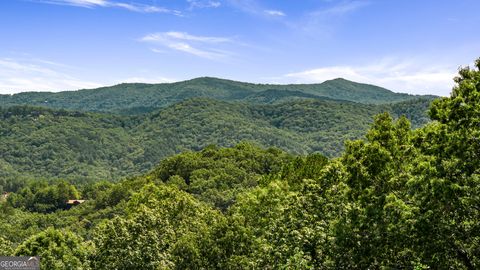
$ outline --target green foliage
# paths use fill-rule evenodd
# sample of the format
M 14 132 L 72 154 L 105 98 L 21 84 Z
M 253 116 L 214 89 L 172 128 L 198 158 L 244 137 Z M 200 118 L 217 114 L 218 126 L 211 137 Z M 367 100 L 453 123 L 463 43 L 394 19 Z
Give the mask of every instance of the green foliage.
M 31 181 L 28 185 L 21 189 L 16 193 L 11 194 L 7 199 L 7 203 L 12 206 L 18 208 L 23 208 L 30 211 L 46 213 L 47 212 L 51 212 L 60 209 L 65 209 L 67 206 L 67 200 L 79 199 L 80 195 L 75 186 L 72 185 L 64 181 L 58 181 L 54 184 L 49 184 L 44 181 Z
M 0 256 L 11 256 L 13 253 L 13 243 L 12 243 L 8 240 L 7 240 L 2 237 L 0 237 Z
M 294 154 L 305 154 L 318 152 L 329 157 L 337 156 L 343 148 L 343 141 L 361 138 L 370 125 L 373 115 L 385 111 L 391 111 L 398 117 L 404 110 L 419 126 L 426 123 L 424 117 L 426 106 L 430 100 L 426 99 L 404 105 L 398 103 L 391 105 L 367 105 L 350 102 L 327 100 L 306 100 L 286 101 L 278 104 L 262 105 L 239 103 L 230 103 L 208 99 L 195 99 L 185 101 L 143 116 L 118 116 L 101 114 L 58 111 L 43 108 L 15 107 L 0 109 L 0 184 L 6 191 L 15 191 L 19 187 L 14 183 L 33 178 L 52 178 L 73 180 L 79 182 L 98 180 L 118 180 L 123 177 L 144 173 L 153 168 L 163 158 L 188 150 L 198 151 L 212 144 L 230 147 L 242 141 L 250 141 L 265 147 L 277 147 Z
M 431 118 L 437 121 L 416 134 L 415 139 L 417 144 L 423 155 L 417 162 L 416 177 L 409 182 L 409 187 L 416 192 L 411 196 L 417 207 L 423 210 L 417 217 L 415 234 L 417 246 L 425 248 L 416 250 L 422 257 L 422 263 L 442 267 L 453 266 L 457 268 L 472 269 L 478 268 L 480 264 L 480 237 L 479 230 L 480 210 L 478 206 L 480 202 L 480 151 L 480 59 L 477 59 L 475 69 L 465 68 L 460 70 L 451 97 L 434 102 L 430 111 Z
M 5 188 L 13 190 L 6 202 L 0 202 L 0 251 L 11 253 L 13 247 L 18 246 L 13 253 L 45 256 L 48 269 L 76 268 L 115 269 L 479 269 L 480 260 L 480 58 L 473 69 L 467 68 L 460 70 L 452 96 L 435 101 L 429 112 L 433 122 L 419 128 L 425 120 L 421 117 L 413 119 L 413 124 L 405 117 L 398 117 L 399 111 L 407 110 L 407 117 L 425 109 L 428 102 L 415 100 L 378 106 L 300 99 L 294 101 L 252 106 L 201 99 L 187 101 L 148 115 L 148 121 L 129 121 L 132 134 L 143 130 L 146 153 L 151 157 L 160 156 L 161 151 L 149 140 L 156 134 L 169 139 L 162 147 L 170 149 L 175 134 L 166 137 L 163 129 L 180 131 L 191 125 L 190 135 L 177 135 L 190 150 L 192 140 L 202 148 L 166 158 L 149 173 L 114 183 L 102 181 L 74 186 L 65 182 L 2 181 Z M 229 119 L 237 121 L 230 128 L 248 127 L 240 116 L 249 115 L 288 134 L 294 131 L 302 136 L 302 146 L 308 148 L 312 134 L 319 134 L 319 127 L 326 130 L 339 128 L 338 124 L 325 120 L 325 113 L 330 107 L 335 109 L 339 121 L 353 121 L 362 126 L 363 113 L 381 112 L 374 118 L 363 140 L 350 140 L 345 145 L 345 151 L 337 158 L 330 159 L 318 153 L 294 156 L 275 148 L 262 149 L 249 143 L 242 143 L 230 148 L 207 145 L 208 140 L 194 132 L 204 133 L 211 124 L 221 130 L 217 121 L 227 110 Z M 56 209 L 52 194 L 76 194 L 79 189 L 88 202 L 68 210 L 35 212 L 38 202 L 53 206 L 39 209 Z M 219 132 L 223 144 L 234 143 L 228 127 Z M 190 122 L 184 120 L 183 109 L 191 115 Z M 5 162 L 0 165 L 9 170 L 12 166 Z M 393 113 L 381 113 L 388 107 Z M 270 139 L 275 140 L 276 133 L 271 133 Z M 31 115 L 32 111 L 26 109 L 23 113 Z M 257 128 L 259 135 L 267 131 Z M 270 94 L 262 97 L 271 100 Z
M 288 181 L 291 186 L 297 186 L 301 187 L 302 184 L 305 179 L 316 179 L 319 175 L 324 166 L 328 164 L 329 160 L 324 156 L 320 154 L 313 154 L 306 157 L 298 157 L 289 164 L 285 165 L 280 173 L 280 177 Z
M 15 182 L 17 178 L 25 179 L 36 178 L 53 178 L 83 180 L 88 179 L 105 180 L 128 174 L 132 174 L 134 169 L 129 153 L 137 151 L 130 141 L 131 137 L 127 134 L 125 124 L 120 118 L 106 115 L 83 114 L 75 112 L 53 111 L 48 109 L 19 107 L 0 109 L 0 165 L 7 170 L 0 173 L 0 179 L 4 178 L 7 183 Z M 120 169 L 125 172 L 116 172 Z
M 95 89 L 54 93 L 33 92 L 10 95 L 0 95 L 0 106 L 28 105 L 96 112 L 105 112 L 125 114 L 133 114 L 150 112 L 160 108 L 169 106 L 191 98 L 206 97 L 218 100 L 231 101 L 242 101 L 261 104 L 281 102 L 294 99 L 322 99 L 327 98 L 371 104 L 384 104 L 392 102 L 398 102 L 415 99 L 416 96 L 394 93 L 386 89 L 371 85 L 357 83 L 341 79 L 327 81 L 321 84 L 299 85 L 272 85 L 252 84 L 212 78 L 198 78 L 192 80 L 168 84 L 123 84 Z
M 88 260 L 89 250 L 88 246 L 82 242 L 82 239 L 70 232 L 64 232 L 50 228 L 32 237 L 21 244 L 15 251 L 15 256 L 41 256 L 41 268 L 44 269 L 90 269 Z
M 343 188 L 342 192 L 337 199 L 344 202 L 337 209 L 342 215 L 332 222 L 333 234 L 336 240 L 333 246 L 336 255 L 331 259 L 336 267 L 356 268 L 409 267 L 411 258 L 407 247 L 402 246 L 410 242 L 410 235 L 405 233 L 402 226 L 408 225 L 414 217 L 412 213 L 413 209 L 406 203 L 404 187 L 406 182 L 411 176 L 409 172 L 412 162 L 416 155 L 410 141 L 410 127 L 408 121 L 400 118 L 395 124 L 387 113 L 378 116 L 367 136 L 367 143 L 360 141 L 349 143 L 341 162 L 345 174 L 340 180 L 343 185 L 335 188 Z
M 235 202 L 237 194 L 247 189 L 257 186 L 259 180 L 262 175 L 279 172 L 285 161 L 290 160 L 290 156 L 280 150 L 271 148 L 264 150 L 247 143 L 242 143 L 232 148 L 226 148 L 208 147 L 199 152 L 188 152 L 164 160 L 160 164 L 151 174 L 152 179 L 157 179 L 163 182 L 176 185 L 197 198 L 214 206 L 225 211 L 229 206 Z
M 172 187 L 147 185 L 138 193 L 133 196 L 128 205 L 126 218 L 118 217 L 106 222 L 98 227 L 93 239 L 97 250 L 93 264 L 95 269 L 183 269 L 187 268 L 200 269 L 204 263 L 200 248 L 202 237 L 206 237 L 210 226 L 214 225 L 221 216 L 217 212 L 210 209 L 187 194 Z

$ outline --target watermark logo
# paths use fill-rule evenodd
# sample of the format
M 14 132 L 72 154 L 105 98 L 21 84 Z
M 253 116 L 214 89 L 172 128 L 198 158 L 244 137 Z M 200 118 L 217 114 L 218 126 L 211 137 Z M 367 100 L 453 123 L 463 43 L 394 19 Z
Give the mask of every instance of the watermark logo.
M 39 270 L 40 268 L 40 257 L 16 256 L 18 257 L 0 257 L 0 270 Z

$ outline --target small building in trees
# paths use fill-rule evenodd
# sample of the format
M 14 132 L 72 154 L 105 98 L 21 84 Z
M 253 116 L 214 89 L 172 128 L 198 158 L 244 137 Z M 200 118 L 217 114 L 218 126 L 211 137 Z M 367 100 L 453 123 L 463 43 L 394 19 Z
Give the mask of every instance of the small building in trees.
M 76 199 L 72 200 L 68 200 L 67 203 L 67 209 L 70 209 L 71 207 L 79 205 L 85 202 L 87 200 L 79 200 Z

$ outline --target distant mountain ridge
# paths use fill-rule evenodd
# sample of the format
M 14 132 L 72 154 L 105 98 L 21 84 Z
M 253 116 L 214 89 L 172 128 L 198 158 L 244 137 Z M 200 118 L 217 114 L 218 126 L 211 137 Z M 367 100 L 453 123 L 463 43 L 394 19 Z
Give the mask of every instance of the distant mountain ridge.
M 136 114 L 149 112 L 192 98 L 203 97 L 232 102 L 243 102 L 257 104 L 269 104 L 282 102 L 294 99 L 332 99 L 348 101 L 366 104 L 383 104 L 399 102 L 426 97 L 430 99 L 434 96 L 420 96 L 398 93 L 373 85 L 358 83 L 342 79 L 329 80 L 319 84 L 294 84 L 284 85 L 247 83 L 208 77 L 203 77 L 180 82 L 156 84 L 128 83 L 94 89 L 58 92 L 27 92 L 11 95 L 0 95 L 0 106 L 30 105 L 72 110 L 129 114 Z

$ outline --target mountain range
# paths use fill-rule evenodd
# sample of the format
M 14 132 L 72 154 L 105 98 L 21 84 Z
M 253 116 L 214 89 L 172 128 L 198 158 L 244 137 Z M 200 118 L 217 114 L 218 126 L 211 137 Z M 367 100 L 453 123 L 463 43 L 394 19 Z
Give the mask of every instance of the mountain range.
M 199 78 L 187 81 L 167 84 L 123 84 L 95 89 L 53 93 L 31 92 L 0 96 L 0 177 L 55 178 L 86 180 L 114 180 L 148 171 L 163 158 L 183 151 L 204 149 L 207 145 L 232 146 L 241 141 L 249 141 L 265 147 L 277 147 L 295 154 L 321 153 L 329 157 L 335 157 L 343 148 L 343 141 L 362 138 L 376 114 L 387 111 L 395 117 L 405 115 L 416 128 L 428 122 L 426 111 L 434 96 L 419 96 L 395 93 L 380 87 L 338 79 L 327 81 L 320 84 L 286 85 L 253 84 L 213 78 Z
M 331 99 L 368 104 L 382 104 L 398 102 L 427 97 L 397 93 L 377 86 L 352 82 L 344 79 L 338 79 L 330 80 L 320 84 L 299 84 L 283 85 L 246 83 L 207 77 L 203 77 L 186 81 L 171 83 L 156 84 L 126 83 L 108 87 L 75 91 L 67 91 L 54 93 L 50 92 L 27 92 L 11 95 L 0 95 L 0 106 L 26 105 L 41 106 L 52 108 L 98 112 L 133 114 L 143 113 L 156 110 L 191 98 L 202 97 L 233 102 L 242 102 L 264 104 L 278 103 L 286 100 L 299 99 Z

